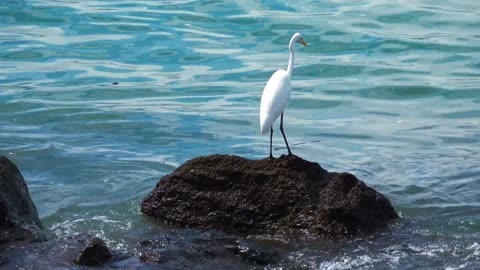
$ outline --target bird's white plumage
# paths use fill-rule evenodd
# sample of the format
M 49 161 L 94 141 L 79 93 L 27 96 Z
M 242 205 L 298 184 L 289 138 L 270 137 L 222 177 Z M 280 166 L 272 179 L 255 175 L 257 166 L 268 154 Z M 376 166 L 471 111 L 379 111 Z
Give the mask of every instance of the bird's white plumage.
M 260 125 L 261 133 L 264 134 L 270 130 L 270 153 L 269 157 L 273 159 L 272 150 L 272 140 L 273 132 L 272 125 L 280 115 L 281 116 L 280 129 L 288 151 L 288 155 L 293 155 L 288 144 L 283 125 L 283 113 L 287 105 L 292 90 L 291 81 L 294 60 L 295 46 L 294 46 L 297 42 L 307 47 L 307 43 L 303 39 L 300 33 L 295 33 L 290 40 L 289 47 L 290 55 L 287 70 L 277 70 L 269 79 L 263 91 L 260 107 Z
M 291 82 L 290 75 L 284 70 L 280 69 L 275 72 L 271 77 L 264 88 L 261 100 L 260 113 L 260 123 L 261 133 L 264 134 L 268 132 L 275 121 L 282 113 L 287 105 L 291 92 Z

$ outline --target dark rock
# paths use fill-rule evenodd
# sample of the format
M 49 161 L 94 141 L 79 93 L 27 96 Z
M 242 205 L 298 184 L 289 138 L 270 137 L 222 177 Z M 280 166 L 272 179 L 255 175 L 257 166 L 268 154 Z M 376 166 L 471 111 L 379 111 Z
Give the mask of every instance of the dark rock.
M 63 239 L 32 243 L 20 242 L 16 242 L 15 245 L 8 245 L 1 254 L 3 259 L 0 263 L 0 269 L 31 269 L 40 270 L 63 269 L 80 269 L 74 262 L 79 255 L 85 248 L 86 244 L 92 239 L 90 236 L 82 234 L 75 234 Z M 132 268 L 122 267 L 126 254 L 114 254 L 112 259 L 107 263 L 102 265 L 103 269 L 110 269 L 109 266 L 113 266 L 113 269 L 136 269 Z M 118 265 L 120 267 L 114 268 Z
M 136 254 L 140 258 L 140 262 L 144 265 L 152 265 L 158 267 L 154 269 L 254 269 L 251 267 L 269 265 L 273 267 L 279 263 L 280 259 L 278 249 L 274 247 L 266 247 L 259 245 L 259 242 L 253 240 L 241 239 L 224 234 L 218 231 L 203 232 L 195 229 L 180 230 L 166 237 L 165 235 L 145 240 L 140 241 L 135 248 Z
M 349 173 L 330 173 L 321 168 L 319 164 L 310 162 L 295 156 L 282 156 L 275 159 L 249 160 L 238 156 L 222 155 L 212 155 L 194 159 L 187 162 L 172 173 L 163 177 L 152 192 L 143 200 L 141 210 L 145 214 L 167 223 L 187 227 L 196 227 L 218 229 L 231 232 L 276 234 L 289 233 L 311 234 L 332 237 L 343 235 L 352 235 L 362 232 L 369 232 L 387 223 L 398 216 L 388 199 Z
M 87 243 L 85 247 L 75 261 L 75 263 L 79 265 L 90 266 L 97 266 L 102 264 L 106 262 L 111 259 L 112 255 L 110 251 L 103 240 L 97 237 L 90 239 Z
M 28 188 L 22 175 L 16 166 L 6 156 L 0 156 L 0 243 L 4 243 L 14 241 L 40 241 L 46 239 L 42 231 L 42 226 L 35 206 L 31 199 Z

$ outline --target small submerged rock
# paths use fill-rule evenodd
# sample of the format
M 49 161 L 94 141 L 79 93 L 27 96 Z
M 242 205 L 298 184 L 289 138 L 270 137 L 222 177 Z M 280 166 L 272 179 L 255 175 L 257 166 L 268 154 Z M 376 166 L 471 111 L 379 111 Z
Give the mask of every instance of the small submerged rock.
M 269 265 L 274 263 L 278 261 L 278 254 L 273 252 L 268 252 L 254 249 L 246 246 L 236 245 L 225 245 L 225 249 L 229 251 L 234 255 L 237 255 L 248 262 L 255 264 L 262 265 Z
M 204 232 L 194 229 L 185 229 L 169 233 L 168 236 L 164 235 L 140 241 L 135 248 L 137 255 L 143 265 L 151 265 L 157 268 L 153 269 L 256 269 L 257 266 L 275 265 L 282 260 L 279 253 L 279 249 L 273 246 L 262 246 L 259 242 L 249 239 L 240 239 L 234 236 L 217 231 Z
M 112 255 L 110 251 L 103 240 L 99 238 L 95 237 L 96 238 L 89 239 L 86 244 L 84 248 L 74 262 L 79 265 L 88 266 L 97 266 L 102 264 L 106 262 L 112 258 Z
M 398 216 L 388 199 L 351 174 L 328 172 L 318 164 L 307 161 L 296 156 L 284 156 L 274 159 L 251 160 L 231 155 L 212 155 L 193 159 L 187 162 L 172 173 L 163 177 L 158 183 L 155 188 L 142 202 L 141 211 L 147 215 L 164 222 L 185 227 L 197 227 L 253 234 L 265 233 L 270 234 L 298 233 L 334 237 L 344 235 L 354 235 L 361 232 L 369 232 L 386 224 Z

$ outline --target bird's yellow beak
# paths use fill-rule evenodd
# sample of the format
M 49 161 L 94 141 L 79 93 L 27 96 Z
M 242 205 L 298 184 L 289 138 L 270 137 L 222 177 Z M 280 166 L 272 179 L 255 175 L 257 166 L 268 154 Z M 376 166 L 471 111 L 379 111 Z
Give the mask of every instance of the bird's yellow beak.
M 304 38 L 301 38 L 300 43 L 304 45 L 305 46 L 307 46 L 307 43 L 302 39 Z

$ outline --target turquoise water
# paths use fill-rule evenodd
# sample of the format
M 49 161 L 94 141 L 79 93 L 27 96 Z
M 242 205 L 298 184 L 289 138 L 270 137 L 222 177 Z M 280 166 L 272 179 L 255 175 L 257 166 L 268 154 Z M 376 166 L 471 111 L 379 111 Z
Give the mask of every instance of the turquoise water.
M 0 7 L 0 153 L 12 159 L 24 174 L 48 234 L 53 238 L 61 238 L 74 232 L 84 232 L 103 237 L 113 247 L 120 248 L 160 229 L 158 224 L 142 216 L 139 210 L 141 200 L 154 186 L 159 179 L 190 158 L 213 153 L 237 154 L 250 158 L 262 158 L 268 156 L 268 136 L 260 136 L 258 115 L 261 91 L 275 69 L 286 68 L 288 57 L 288 41 L 293 33 L 301 32 L 309 46 L 297 49 L 291 100 L 285 114 L 285 130 L 294 154 L 319 163 L 328 170 L 352 172 L 388 197 L 404 219 L 393 228 L 393 236 L 381 238 L 376 242 L 353 241 L 340 250 L 334 248 L 320 249 L 313 243 L 287 248 L 289 263 L 309 268 L 338 269 L 380 267 L 413 269 L 430 268 L 470 269 L 480 267 L 480 76 L 480 2 L 472 0 L 356 1 L 254 1 L 99 1 L 7 0 Z M 274 139 L 274 147 L 284 147 L 278 132 Z M 275 157 L 286 152 L 286 148 L 274 151 Z

